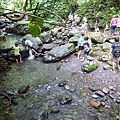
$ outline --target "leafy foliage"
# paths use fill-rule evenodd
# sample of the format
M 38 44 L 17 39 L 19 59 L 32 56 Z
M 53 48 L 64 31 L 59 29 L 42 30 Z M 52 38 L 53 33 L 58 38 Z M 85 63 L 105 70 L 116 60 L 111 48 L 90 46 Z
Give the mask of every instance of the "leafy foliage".
M 29 24 L 29 29 L 33 37 L 35 37 L 39 36 L 43 27 L 43 19 L 41 19 L 37 17 L 33 17 Z
M 105 24 L 105 22 L 108 22 L 109 23 L 111 19 L 113 14 L 117 16 L 120 15 L 120 9 L 119 11 L 120 5 L 120 0 L 90 0 L 81 4 L 79 4 L 79 6 L 77 10 L 76 11 L 77 14 L 87 16 L 88 19 L 94 19 L 96 15 L 101 19 L 100 22 L 100 24 Z

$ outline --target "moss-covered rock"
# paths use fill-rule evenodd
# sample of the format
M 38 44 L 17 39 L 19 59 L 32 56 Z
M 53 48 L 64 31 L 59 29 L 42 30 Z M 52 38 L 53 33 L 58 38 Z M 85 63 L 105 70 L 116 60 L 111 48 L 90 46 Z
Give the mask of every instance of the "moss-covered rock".
M 88 72 L 86 73 L 92 72 L 92 71 L 97 69 L 99 65 L 98 66 L 98 62 L 97 62 L 92 58 L 89 58 L 85 59 L 85 60 L 82 65 L 81 69 L 83 70 L 81 71 Z

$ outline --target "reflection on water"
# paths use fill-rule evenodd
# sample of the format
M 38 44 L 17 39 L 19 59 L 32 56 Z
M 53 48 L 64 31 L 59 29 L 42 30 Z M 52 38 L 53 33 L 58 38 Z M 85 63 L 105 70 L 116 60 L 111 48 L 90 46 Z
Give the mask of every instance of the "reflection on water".
M 21 38 L 22 38 L 22 36 L 16 35 L 6 35 L 5 38 L 6 36 L 6 41 L 0 41 L 0 46 L 5 46 L 7 48 L 14 46 L 14 43 Z
M 70 74 L 69 71 L 66 75 L 66 73 L 62 71 L 61 72 L 56 70 L 56 65 L 54 64 L 43 64 L 41 60 L 33 60 L 29 61 L 24 61 L 24 62 L 19 64 L 13 63 L 11 67 L 12 67 L 10 71 L 6 73 L 6 75 L 4 77 L 5 83 L 4 81 L 5 86 L 3 86 L 9 88 L 9 86 L 10 84 L 10 87 L 14 87 L 19 88 L 20 86 L 26 84 L 33 85 L 37 84 L 36 85 L 41 84 L 41 82 L 45 82 L 47 83 L 51 81 L 56 77 L 61 77 L 61 78 L 65 77 L 69 74 L 68 76 L 70 76 Z
M 3 81 L 0 86 L 1 88 L 1 89 L 17 91 L 18 89 L 19 88 L 24 85 L 29 85 L 31 86 L 28 97 L 29 96 L 28 100 L 27 97 L 25 100 L 21 98 L 17 98 L 18 105 L 15 108 L 13 105 L 14 109 L 12 111 L 14 112 L 10 114 L 16 113 L 14 114 L 15 119 L 16 120 L 16 118 L 20 118 L 17 120 L 23 120 L 21 119 L 30 120 L 30 114 L 38 115 L 39 111 L 44 104 L 44 103 L 47 99 L 46 97 L 52 98 L 50 96 L 45 93 L 41 96 L 43 97 L 37 98 L 34 97 L 38 95 L 34 93 L 34 90 L 38 88 L 38 86 L 43 85 L 48 85 L 52 83 L 55 79 L 55 78 L 64 79 L 71 79 L 71 74 L 68 72 L 61 70 L 59 70 L 59 73 L 56 69 L 56 65 L 54 64 L 43 64 L 41 60 L 32 60 L 30 61 L 24 61 L 24 62 L 19 64 L 13 63 L 11 67 L 12 67 L 10 71 L 9 71 L 3 76 L 2 77 L 2 81 Z M 35 109 L 28 109 L 31 105 L 35 105 L 34 108 Z M 39 107 L 39 108 L 36 107 L 40 106 Z M 27 116 L 26 114 L 27 111 Z M 23 110 L 24 108 L 24 112 Z M 34 120 L 34 118 L 32 119 Z
M 17 63 L 12 63 L 11 68 L 7 73 L 1 74 L 0 72 L 0 90 L 11 90 L 16 92 L 21 86 L 25 85 L 29 85 L 31 86 L 29 94 L 29 99 L 26 98 L 25 100 L 21 98 L 17 98 L 18 105 L 16 107 L 12 106 L 12 112 L 10 107 L 5 111 L 4 109 L 0 107 L 0 119 L 6 119 L 9 118 L 9 120 L 31 120 L 29 119 L 34 120 L 34 118 L 32 119 L 30 115 L 34 113 L 36 117 L 39 112 L 41 105 L 42 107 L 46 98 L 46 94 L 43 95 L 39 101 L 41 102 L 39 102 L 35 100 L 34 91 L 38 86 L 43 85 L 49 84 L 53 81 L 54 81 L 56 77 L 62 79 L 65 77 L 67 80 L 66 76 L 69 77 L 70 77 L 70 73 L 68 72 L 64 72 L 59 70 L 59 73 L 56 69 L 56 65 L 54 64 L 44 64 L 41 59 L 37 60 L 34 60 L 36 59 L 30 60 L 26 59 L 22 62 L 24 63 L 15 64 Z M 0 43 L 1 46 L 9 47 L 14 46 L 14 43 L 19 39 L 23 37 L 21 36 L 12 35 L 10 36 L 6 36 L 7 40 Z M 33 111 L 27 109 L 34 103 L 32 103 L 34 100 L 35 108 L 31 110 Z M 7 111 L 10 115 L 6 115 L 6 111 Z M 40 106 L 39 107 L 39 108 L 36 107 Z M 36 111 L 35 114 L 34 111 L 35 111 Z M 42 101 L 43 98 L 43 103 Z M 1 105 L 1 100 L 0 103 Z M 3 117 L 4 115 L 4 118 Z

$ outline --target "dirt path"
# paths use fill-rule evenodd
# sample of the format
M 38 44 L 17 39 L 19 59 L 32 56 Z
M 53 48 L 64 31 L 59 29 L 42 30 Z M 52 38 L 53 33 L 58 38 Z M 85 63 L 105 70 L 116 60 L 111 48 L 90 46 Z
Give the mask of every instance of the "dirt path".
M 96 83 L 97 81 L 98 86 L 102 87 L 100 88 L 106 87 L 113 86 L 116 90 L 120 92 L 120 71 L 119 73 L 115 73 L 114 70 L 113 72 L 111 68 L 106 70 L 102 67 L 107 64 L 103 62 L 101 62 L 97 60 L 99 64 L 99 67 L 97 69 L 90 73 L 83 73 L 81 69 L 81 66 L 82 62 L 76 58 L 78 57 L 76 56 L 74 54 L 65 59 L 70 61 L 68 62 L 58 63 L 63 65 L 61 65 L 61 68 L 68 70 L 72 72 L 79 72 L 87 75 L 90 76 L 91 80 L 95 81 Z

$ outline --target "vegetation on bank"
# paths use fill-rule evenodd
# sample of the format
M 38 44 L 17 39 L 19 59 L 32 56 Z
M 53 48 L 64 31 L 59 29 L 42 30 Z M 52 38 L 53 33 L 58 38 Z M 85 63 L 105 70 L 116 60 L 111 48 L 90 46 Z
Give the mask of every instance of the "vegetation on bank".
M 120 15 L 120 9 L 119 11 L 120 5 L 120 0 L 78 0 L 20 0 L 18 1 L 14 0 L 8 1 L 10 0 L 1 0 L 0 9 L 0 16 L 5 16 L 13 21 L 18 21 L 24 18 L 25 15 L 27 15 L 29 20 L 30 20 L 30 25 L 29 23 L 31 34 L 35 37 L 39 35 L 44 24 L 44 27 L 52 28 L 53 23 L 59 22 L 63 22 L 64 23 L 67 19 L 67 18 L 70 13 L 74 14 L 77 13 L 80 17 L 85 16 L 88 18 L 89 22 L 93 22 L 94 19 L 96 15 L 100 18 L 100 25 L 105 25 L 105 21 L 109 23 L 111 18 L 113 14 L 118 15 L 116 16 Z M 18 18 L 14 18 L 14 13 L 19 13 L 20 15 L 20 17 Z M 34 30 L 35 29 L 36 29 L 40 32 L 35 33 Z

